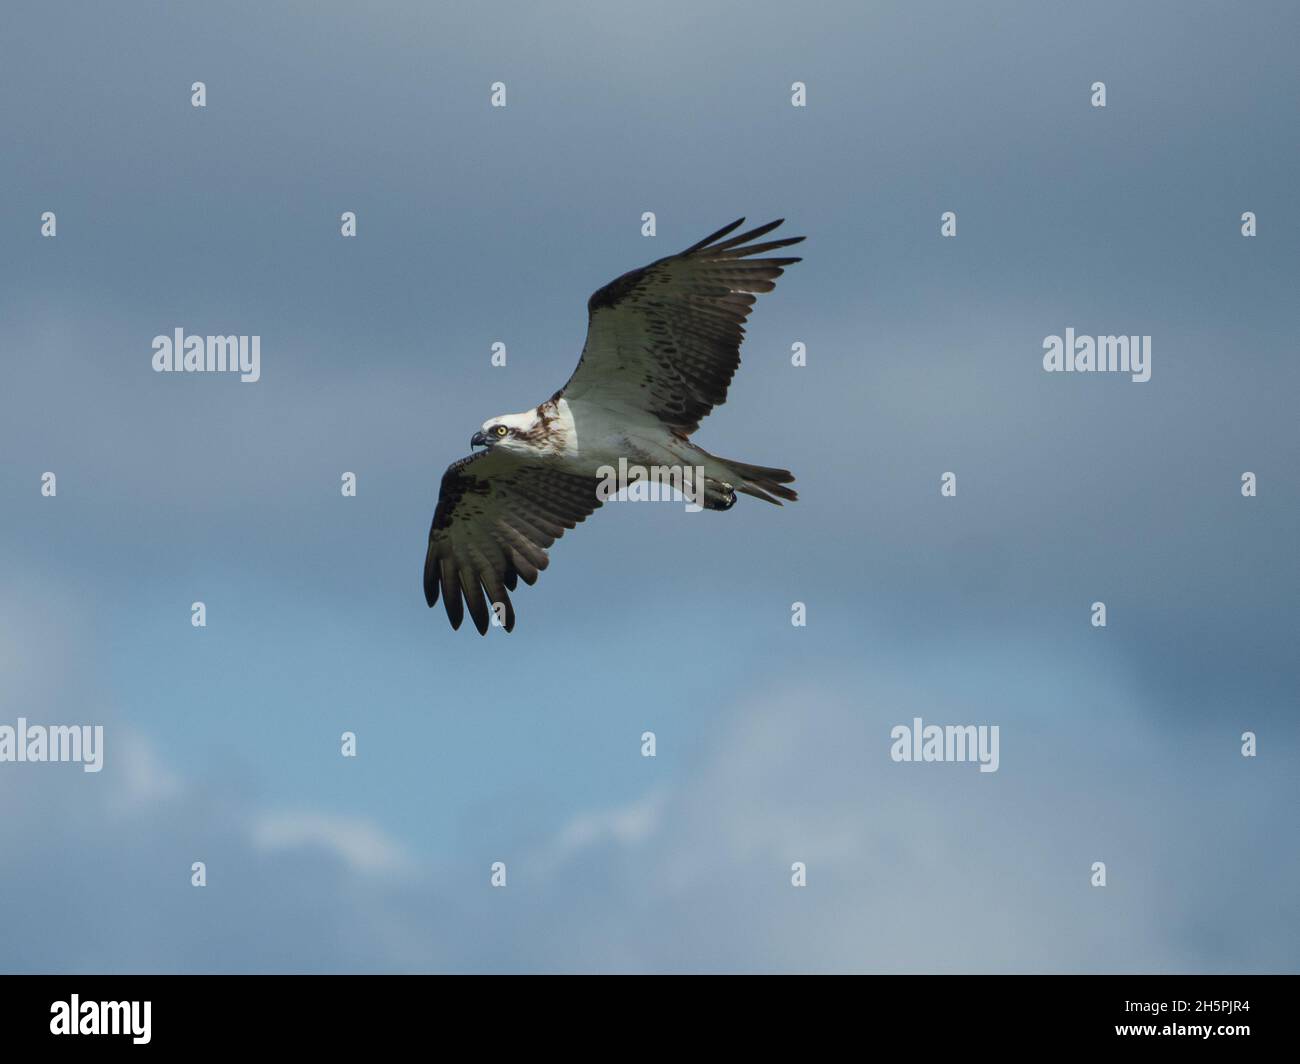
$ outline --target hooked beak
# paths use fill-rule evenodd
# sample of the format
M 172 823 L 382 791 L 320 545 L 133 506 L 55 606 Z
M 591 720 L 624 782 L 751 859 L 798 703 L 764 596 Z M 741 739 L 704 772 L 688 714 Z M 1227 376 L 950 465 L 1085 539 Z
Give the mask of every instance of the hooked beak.
M 481 431 L 477 431 L 471 438 L 470 442 L 471 448 L 481 446 L 489 446 L 491 440 Z

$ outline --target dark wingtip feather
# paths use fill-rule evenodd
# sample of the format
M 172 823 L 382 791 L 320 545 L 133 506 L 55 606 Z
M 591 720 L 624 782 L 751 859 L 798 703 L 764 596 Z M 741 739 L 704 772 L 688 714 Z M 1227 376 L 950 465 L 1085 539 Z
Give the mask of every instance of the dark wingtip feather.
M 489 610 L 481 588 L 477 579 L 474 574 L 470 574 L 470 580 L 461 580 L 461 590 L 475 626 L 481 635 L 485 635 L 489 624 Z
M 783 223 L 785 219 L 778 219 L 766 224 L 732 237 L 713 246 L 708 250 L 719 252 L 736 249 L 749 242 L 754 241 L 772 231 Z
M 743 260 L 751 256 L 795 245 L 805 239 L 804 237 L 793 237 L 754 244 L 734 247 L 718 257 L 738 260 Z
M 448 558 L 440 559 L 440 573 L 444 606 L 453 630 L 458 630 L 463 620 L 464 611 L 459 580 L 455 570 Z
M 744 223 L 746 218 L 742 217 L 723 227 L 680 253 L 684 255 L 692 253 L 705 247 L 720 239 L 733 231 Z

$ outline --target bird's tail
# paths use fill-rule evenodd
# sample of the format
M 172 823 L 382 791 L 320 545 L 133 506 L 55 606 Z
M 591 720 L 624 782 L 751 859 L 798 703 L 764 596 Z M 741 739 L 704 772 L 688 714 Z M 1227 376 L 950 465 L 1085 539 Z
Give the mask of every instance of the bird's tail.
M 735 490 L 777 505 L 783 505 L 779 500 L 796 501 L 798 497 L 796 491 L 784 485 L 794 482 L 794 475 L 788 470 L 749 464 L 729 459 L 711 456 L 734 475 L 729 479 Z

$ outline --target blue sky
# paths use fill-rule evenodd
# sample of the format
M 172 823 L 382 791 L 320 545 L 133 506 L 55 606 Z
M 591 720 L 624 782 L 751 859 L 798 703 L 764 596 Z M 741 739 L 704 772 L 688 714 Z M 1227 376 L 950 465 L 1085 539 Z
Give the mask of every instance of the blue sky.
M 6 8 L 0 42 L 0 359 L 0 719 L 106 725 L 105 771 L 0 763 L 0 892 L 28 916 L 0 929 L 0 971 L 767 971 L 1295 971 L 1300 953 L 1297 844 L 1297 308 L 1295 8 L 1279 5 L 824 4 L 504 5 L 487 12 L 423 4 L 48 4 Z M 549 397 L 577 361 L 589 293 L 623 271 L 686 246 L 741 214 L 807 234 L 804 258 L 756 308 L 730 398 L 697 435 L 711 451 L 795 470 L 801 501 L 778 510 L 748 499 L 726 514 L 611 504 L 558 544 L 543 580 L 516 595 L 516 632 L 455 633 L 423 602 L 419 572 L 439 477 L 484 419 Z M 1001 726 L 1000 771 L 890 762 L 889 728 L 914 717 Z M 151 338 L 177 328 L 263 337 L 259 383 L 151 372 Z M 1044 374 L 1042 338 L 1065 331 L 1152 335 L 1152 381 Z M 358 212 L 358 238 L 339 237 L 341 211 Z M 359 757 L 339 757 L 341 731 L 357 732 Z M 942 211 L 958 212 L 958 237 L 938 236 Z M 508 862 L 509 887 L 487 885 L 495 860 Z M 807 862 L 809 887 L 790 887 L 790 863 Z M 1259 734 L 1259 757 L 1239 756 L 1244 730 Z M 188 885 L 194 860 L 208 863 L 209 887 Z M 1087 623 L 1094 600 L 1108 603 L 1107 629 Z M 1259 497 L 1240 497 L 1242 471 L 1259 475 Z M 58 473 L 57 499 L 39 496 L 43 471 Z M 358 473 L 357 498 L 339 496 L 343 470 Z M 487 106 L 495 80 L 509 87 L 504 111 Z M 44 210 L 58 213 L 58 237 L 40 238 Z M 208 628 L 190 627 L 193 600 L 207 603 Z M 789 106 L 794 80 L 808 83 L 808 107 Z M 657 733 L 658 757 L 640 757 L 642 731 Z M 808 627 L 789 625 L 794 600 L 808 603 Z M 1088 106 L 1095 80 L 1107 82 L 1107 108 Z M 208 107 L 189 106 L 193 81 L 207 83 Z M 946 470 L 958 472 L 957 498 L 938 495 Z M 1257 212 L 1259 236 L 1240 236 L 1244 210 Z M 658 236 L 640 236 L 641 212 L 657 213 Z M 509 347 L 507 368 L 489 366 L 495 340 Z M 807 344 L 808 366 L 789 366 L 792 342 Z

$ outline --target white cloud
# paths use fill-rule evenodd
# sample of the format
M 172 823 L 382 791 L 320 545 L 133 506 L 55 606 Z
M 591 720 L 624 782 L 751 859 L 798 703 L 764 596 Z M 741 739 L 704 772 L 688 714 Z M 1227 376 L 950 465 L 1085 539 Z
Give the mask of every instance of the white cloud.
M 251 825 L 250 837 L 258 849 L 270 853 L 307 847 L 318 847 L 342 859 L 352 870 L 363 873 L 393 872 L 409 868 L 413 862 L 406 850 L 373 822 L 363 817 L 335 815 L 306 810 L 260 812 L 254 816 Z
M 7 970 L 235 971 L 830 970 L 908 971 L 1287 970 L 1295 965 L 1297 913 L 1297 856 L 1251 824 L 1263 824 L 1295 794 L 1285 766 L 1295 752 L 1272 735 L 1268 758 L 1244 765 L 1228 732 L 1155 720 L 1132 683 L 1018 644 L 1007 662 L 994 645 L 966 649 L 999 684 L 1002 767 L 990 775 L 966 765 L 899 765 L 888 760 L 889 726 L 919 713 L 929 721 L 978 723 L 993 712 L 949 693 L 977 670 L 955 650 L 944 655 L 944 677 L 926 665 L 934 648 L 873 664 L 869 698 L 861 674 L 820 675 L 816 685 L 751 693 L 721 707 L 692 759 L 632 799 L 565 817 L 510 854 L 511 886 L 494 892 L 474 851 L 485 836 L 480 816 L 465 822 L 459 854 L 440 867 L 371 819 L 304 807 L 267 808 L 247 799 L 257 782 L 231 790 L 184 779 L 108 705 L 99 707 L 110 740 L 103 774 L 59 771 L 59 766 L 5 766 L 0 772 L 0 805 L 34 813 L 0 819 L 0 893 L 34 917 L 11 929 L 0 964 Z M 51 622 L 76 612 L 32 590 L 0 618 L 19 650 L 0 682 L 32 717 L 89 701 L 71 673 L 54 666 L 96 642 Z M 1101 891 L 1086 885 L 1091 861 L 1107 860 L 1112 882 Z M 1069 688 L 1072 706 L 1103 707 L 1065 716 L 1044 695 Z M 198 859 L 208 866 L 208 888 L 191 888 L 188 869 Z M 809 886 L 790 886 L 790 863 L 807 862 Z

